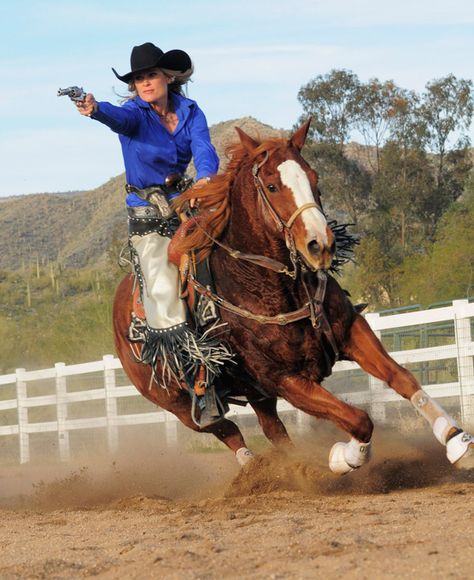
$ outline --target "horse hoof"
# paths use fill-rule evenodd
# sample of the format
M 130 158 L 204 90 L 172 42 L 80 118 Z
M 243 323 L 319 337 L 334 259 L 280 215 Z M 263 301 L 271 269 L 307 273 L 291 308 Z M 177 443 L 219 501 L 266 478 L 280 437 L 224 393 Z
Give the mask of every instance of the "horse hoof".
M 347 444 L 342 442 L 337 442 L 339 443 L 334 444 L 330 451 L 329 456 L 329 466 L 332 472 L 337 474 L 342 475 L 354 470 L 355 468 L 347 464 L 344 458 L 344 451 Z
M 466 432 L 461 432 L 447 442 L 446 447 L 448 460 L 457 467 L 461 469 L 474 469 L 474 437 Z
M 329 456 L 329 466 L 332 472 L 341 475 L 348 473 L 358 468 L 368 461 L 370 457 L 370 443 L 362 443 L 353 438 L 352 438 L 349 443 L 339 442 L 332 446 Z
M 250 462 L 254 457 L 254 455 L 250 449 L 243 447 L 239 448 L 236 452 L 236 458 L 240 466 L 243 466 Z

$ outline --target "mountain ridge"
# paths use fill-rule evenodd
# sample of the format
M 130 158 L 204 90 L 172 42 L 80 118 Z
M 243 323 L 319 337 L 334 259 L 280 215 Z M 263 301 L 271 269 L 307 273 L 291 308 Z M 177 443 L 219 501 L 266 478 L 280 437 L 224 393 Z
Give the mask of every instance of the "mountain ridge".
M 0 254 L 0 270 L 14 271 L 38 261 L 59 263 L 64 267 L 83 267 L 102 263 L 106 258 L 107 250 L 116 239 L 127 241 L 127 215 L 124 200 L 125 173 L 121 173 L 92 190 L 46 193 L 36 193 L 2 198 L 0 205 L 0 243 L 3 250 Z M 222 122 L 210 127 L 211 138 L 221 160 L 221 169 L 225 168 L 226 161 L 225 148 L 237 139 L 236 126 L 255 137 L 282 137 L 289 134 L 286 130 L 276 129 L 251 117 L 245 117 Z M 195 174 L 194 167 L 190 165 L 189 174 Z

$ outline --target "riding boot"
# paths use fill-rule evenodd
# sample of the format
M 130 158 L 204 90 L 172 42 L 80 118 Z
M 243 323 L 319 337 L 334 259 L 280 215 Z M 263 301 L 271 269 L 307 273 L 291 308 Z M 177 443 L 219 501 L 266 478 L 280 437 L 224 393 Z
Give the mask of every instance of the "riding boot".
M 228 405 L 222 404 L 216 392 L 216 388 L 214 382 L 206 378 L 207 372 L 205 367 L 201 365 L 195 381 L 192 395 L 194 405 L 193 418 L 200 428 L 205 428 L 223 419 L 228 409 Z M 196 402 L 200 410 L 199 419 L 195 419 Z

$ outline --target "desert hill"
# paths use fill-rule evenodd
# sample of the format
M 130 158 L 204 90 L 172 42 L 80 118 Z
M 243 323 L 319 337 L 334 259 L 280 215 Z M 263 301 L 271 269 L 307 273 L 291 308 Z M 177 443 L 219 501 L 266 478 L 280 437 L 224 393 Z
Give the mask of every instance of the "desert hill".
M 39 259 L 43 262 L 57 262 L 66 267 L 81 267 L 98 263 L 103 259 L 113 239 L 126 240 L 126 212 L 124 202 L 124 174 L 120 174 L 94 190 L 80 192 L 36 194 L 4 198 L 0 206 L 0 242 L 2 249 L 0 256 L 0 270 L 16 270 Z M 236 139 L 235 125 L 254 136 L 282 136 L 284 131 L 275 129 L 249 117 L 217 123 L 210 129 L 213 142 L 221 160 L 221 168 L 226 166 L 225 148 Z M 193 173 L 192 166 L 189 172 Z

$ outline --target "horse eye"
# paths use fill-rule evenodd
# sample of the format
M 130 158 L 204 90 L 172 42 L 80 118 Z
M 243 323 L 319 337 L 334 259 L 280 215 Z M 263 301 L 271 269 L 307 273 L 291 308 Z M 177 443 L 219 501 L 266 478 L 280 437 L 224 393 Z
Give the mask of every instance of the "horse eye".
M 272 184 L 268 184 L 267 187 L 268 191 L 272 193 L 274 193 L 278 191 L 278 187 L 276 185 Z

